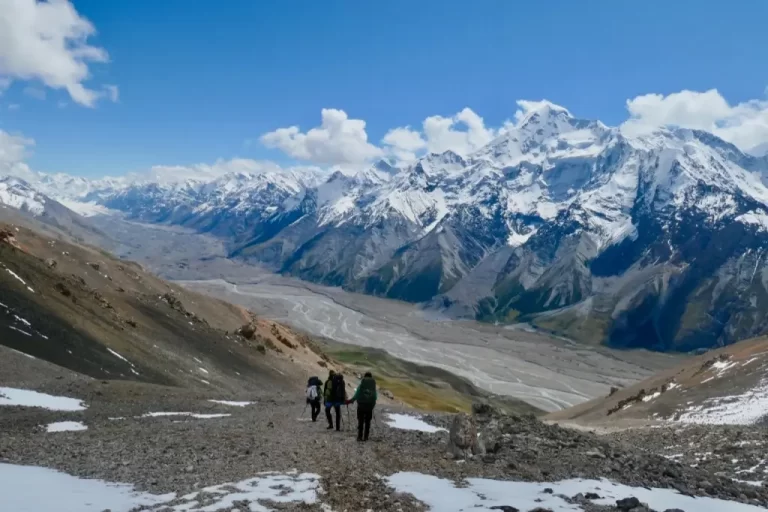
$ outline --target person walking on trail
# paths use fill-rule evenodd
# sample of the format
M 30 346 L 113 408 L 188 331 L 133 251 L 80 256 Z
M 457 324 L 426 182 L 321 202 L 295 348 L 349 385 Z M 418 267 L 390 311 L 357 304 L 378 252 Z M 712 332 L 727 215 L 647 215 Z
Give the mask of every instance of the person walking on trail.
M 331 371 L 328 380 L 325 384 L 324 394 L 326 410 L 326 417 L 328 421 L 328 430 L 334 429 L 334 425 L 331 410 L 334 409 L 336 422 L 335 429 L 340 432 L 341 426 L 341 405 L 345 404 L 347 397 L 344 379 L 342 374 Z
M 311 407 L 311 416 L 312 422 L 316 422 L 318 416 L 319 416 L 321 408 L 322 392 L 322 382 L 318 377 L 314 376 L 309 379 L 306 391 L 306 396 L 307 402 Z
M 358 429 L 357 440 L 363 442 L 368 440 L 370 431 L 370 426 L 374 410 L 378 396 L 376 386 L 376 382 L 372 376 L 371 372 L 366 372 L 352 398 L 348 403 L 358 402 L 357 414 L 358 424 Z

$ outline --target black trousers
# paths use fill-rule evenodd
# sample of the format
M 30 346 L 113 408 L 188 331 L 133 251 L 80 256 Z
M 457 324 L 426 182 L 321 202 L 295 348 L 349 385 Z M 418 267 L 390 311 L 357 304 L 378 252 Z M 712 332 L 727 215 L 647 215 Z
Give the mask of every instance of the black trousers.
M 311 401 L 310 400 L 312 422 L 315 422 L 320 413 L 321 409 L 321 404 L 319 399 Z
M 358 404 L 357 412 L 358 426 L 358 440 L 368 441 L 371 423 L 375 404 Z
M 328 421 L 329 429 L 334 427 L 333 419 L 331 413 L 332 407 L 335 411 L 336 423 L 336 431 L 340 430 L 341 424 L 341 408 L 339 404 L 327 404 L 325 409 L 326 415 Z

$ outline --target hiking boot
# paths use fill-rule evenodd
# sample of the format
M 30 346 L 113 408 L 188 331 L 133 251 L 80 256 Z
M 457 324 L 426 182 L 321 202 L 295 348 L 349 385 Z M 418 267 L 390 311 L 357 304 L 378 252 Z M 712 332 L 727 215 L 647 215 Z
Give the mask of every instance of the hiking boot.
M 333 425 L 329 425 L 327 428 L 327 430 L 332 430 L 334 428 Z
M 363 439 L 359 437 L 357 438 L 357 442 L 363 442 Z

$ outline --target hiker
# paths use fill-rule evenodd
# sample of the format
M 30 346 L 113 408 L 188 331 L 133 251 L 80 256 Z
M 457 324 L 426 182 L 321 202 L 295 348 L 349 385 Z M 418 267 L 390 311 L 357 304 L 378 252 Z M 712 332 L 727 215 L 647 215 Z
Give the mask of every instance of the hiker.
M 334 425 L 331 410 L 333 408 L 335 413 L 336 421 L 335 429 L 339 432 L 341 428 L 341 405 L 346 404 L 346 392 L 344 379 L 342 375 L 331 370 L 329 373 L 329 377 L 325 384 L 324 395 L 326 411 L 326 417 L 328 421 L 328 430 L 334 429 Z
M 358 431 L 357 440 L 363 442 L 368 440 L 370 431 L 370 426 L 373 415 L 373 411 L 378 397 L 376 386 L 376 382 L 373 378 L 371 372 L 366 372 L 352 398 L 348 403 L 358 402 L 357 414 L 358 424 Z
M 316 422 L 317 418 L 320 414 L 321 406 L 322 381 L 318 377 L 314 376 L 309 379 L 306 391 L 306 396 L 307 402 L 311 407 L 311 414 L 312 422 Z

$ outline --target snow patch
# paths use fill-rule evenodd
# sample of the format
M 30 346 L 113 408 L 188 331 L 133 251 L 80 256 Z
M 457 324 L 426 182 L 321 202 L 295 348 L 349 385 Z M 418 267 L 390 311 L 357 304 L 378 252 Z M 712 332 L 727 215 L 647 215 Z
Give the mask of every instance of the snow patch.
M 735 220 L 745 224 L 756 226 L 759 230 L 768 232 L 768 216 L 765 212 L 753 211 L 755 212 L 750 212 L 737 216 Z
M 200 419 L 209 419 L 227 417 L 231 416 L 231 414 L 223 414 L 219 413 L 213 414 L 206 414 L 186 412 L 150 412 L 139 416 L 139 418 L 154 417 L 186 416 L 195 418 Z
M 113 355 L 124 361 L 129 364 L 131 364 L 127 359 L 115 351 L 109 348 L 106 349 Z
M 763 379 L 759 385 L 739 395 L 708 398 L 698 405 L 694 405 L 681 412 L 676 420 L 684 423 L 703 424 L 717 424 L 742 425 L 754 424 L 760 420 L 768 414 L 768 379 Z
M 385 421 L 390 427 L 405 430 L 412 430 L 430 433 L 434 433 L 442 431 L 447 432 L 445 428 L 436 427 L 425 422 L 418 417 L 405 414 L 388 413 L 389 420 Z
M 50 433 L 54 432 L 75 431 L 82 431 L 87 430 L 87 426 L 81 422 L 71 421 L 63 421 L 61 422 L 57 422 L 51 423 L 46 426 L 46 432 Z
M 401 472 L 388 477 L 385 481 L 398 492 L 411 494 L 424 503 L 434 512 L 466 511 L 489 512 L 495 507 L 509 506 L 521 510 L 531 510 L 538 507 L 555 511 L 584 511 L 580 505 L 568 503 L 558 495 L 573 496 L 579 493 L 595 492 L 602 498 L 593 500 L 594 505 L 615 505 L 616 500 L 634 496 L 654 510 L 663 510 L 674 508 L 699 512 L 756 512 L 764 509 L 756 506 L 705 497 L 694 497 L 682 495 L 675 491 L 667 489 L 632 487 L 614 483 L 606 479 L 596 480 L 575 479 L 556 482 L 521 482 L 471 478 L 466 480 L 466 487 L 459 488 L 450 480 L 412 472 Z M 543 492 L 546 487 L 555 491 L 551 494 Z
M 209 402 L 217 403 L 219 404 L 237 407 L 245 407 L 249 405 L 253 404 L 256 402 L 246 401 L 238 401 L 216 400 L 209 400 Z
M 175 493 L 159 495 L 136 491 L 132 485 L 80 478 L 47 468 L 0 463 L 0 494 L 3 498 L 4 507 L 15 512 L 38 512 L 42 511 L 73 512 L 100 512 L 104 510 L 115 512 L 126 512 L 139 509 L 150 511 L 187 512 L 211 512 L 239 506 L 239 510 L 254 512 L 267 512 L 271 509 L 261 505 L 259 501 L 269 501 L 277 503 L 303 503 L 310 505 L 317 503 L 322 492 L 319 475 L 294 471 L 285 473 L 259 473 L 254 478 L 206 487 L 179 498 Z
M 4 387 L 0 387 L 0 406 L 10 406 L 39 407 L 54 411 L 79 411 L 84 410 L 87 406 L 80 400 L 72 398 L 55 396 L 35 391 L 15 388 Z

